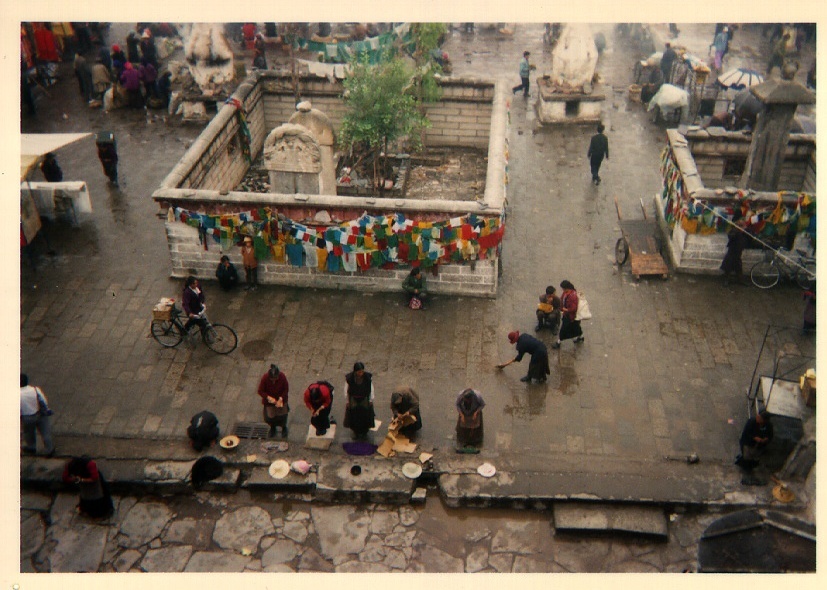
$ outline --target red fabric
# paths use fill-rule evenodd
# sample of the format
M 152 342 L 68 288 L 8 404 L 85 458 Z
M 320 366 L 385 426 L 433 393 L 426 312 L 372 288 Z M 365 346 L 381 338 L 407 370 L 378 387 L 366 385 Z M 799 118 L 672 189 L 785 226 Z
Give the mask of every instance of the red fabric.
M 317 408 L 313 406 L 310 400 L 310 389 L 317 385 L 321 393 L 321 403 L 320 407 L 323 408 L 329 407 L 332 403 L 332 398 L 330 390 L 326 385 L 318 383 L 314 383 L 305 390 L 304 395 L 304 401 L 307 408 L 312 412 L 316 410 Z
M 281 399 L 285 405 L 287 404 L 289 387 L 288 381 L 284 373 L 281 371 L 275 379 L 270 379 L 269 371 L 262 376 L 259 384 L 257 392 L 262 399 L 262 406 L 267 403 L 266 397 L 270 396 L 276 399 Z
M 370 254 L 358 253 L 357 256 L 357 264 L 361 270 L 367 270 L 371 268 L 371 262 L 372 258 Z
M 56 62 L 60 60 L 54 36 L 52 32 L 44 28 L 39 28 L 34 31 L 34 35 L 38 58 L 43 61 Z
M 574 322 L 579 302 L 579 299 L 576 291 L 572 290 L 564 290 L 561 296 L 561 301 L 564 315 L 570 320 Z
M 472 239 L 473 235 L 473 230 L 471 225 L 467 224 L 463 224 L 460 229 L 460 235 L 462 239 L 467 240 Z
M 91 460 L 86 464 L 87 472 L 87 476 L 80 476 L 84 479 L 90 479 L 94 481 L 99 480 L 99 473 L 95 461 Z M 64 468 L 62 476 L 63 481 L 67 483 L 73 483 L 75 475 L 70 475 L 68 471 L 69 467 L 69 463 L 68 461 Z

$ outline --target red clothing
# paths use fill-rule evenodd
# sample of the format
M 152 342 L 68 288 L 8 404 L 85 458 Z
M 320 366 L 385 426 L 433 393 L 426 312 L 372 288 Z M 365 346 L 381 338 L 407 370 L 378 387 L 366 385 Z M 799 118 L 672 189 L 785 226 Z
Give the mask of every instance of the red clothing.
M 561 300 L 563 315 L 574 322 L 579 302 L 579 299 L 576 291 L 572 290 L 564 290 L 561 296 Z
M 327 385 L 318 382 L 310 385 L 304 392 L 304 401 L 307 408 L 312 412 L 316 411 L 319 408 L 329 408 L 332 404 L 332 395 L 330 389 Z M 310 399 L 310 389 L 317 386 L 321 393 L 321 399 L 319 403 L 314 406 Z
M 60 58 L 55 40 L 54 34 L 43 26 L 41 24 L 34 32 L 35 41 L 38 58 L 43 61 L 52 62 L 59 62 Z
M 288 400 L 288 396 L 289 386 L 288 381 L 284 373 L 281 371 L 275 379 L 270 379 L 269 371 L 262 376 L 259 384 L 257 392 L 262 399 L 262 404 L 267 405 L 267 396 L 277 399 L 281 399 L 286 407 Z
M 86 464 L 86 475 L 81 474 L 80 476 L 84 479 L 90 479 L 96 482 L 99 478 L 99 473 L 95 461 L 91 460 Z M 69 468 L 70 464 L 68 461 L 64 468 L 62 476 L 63 481 L 67 483 L 74 483 L 75 474 L 69 474 Z

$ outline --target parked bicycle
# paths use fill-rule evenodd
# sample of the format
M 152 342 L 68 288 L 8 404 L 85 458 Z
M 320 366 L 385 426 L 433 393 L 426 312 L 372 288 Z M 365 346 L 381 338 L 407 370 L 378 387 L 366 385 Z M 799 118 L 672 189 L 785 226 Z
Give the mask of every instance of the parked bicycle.
M 204 321 L 202 325 L 192 324 L 188 331 L 181 320 L 184 315 L 182 311 L 173 304 L 169 308 L 159 313 L 154 311 L 155 316 L 151 324 L 151 335 L 163 346 L 169 348 L 177 347 L 185 338 L 195 339 L 196 335 L 195 330 L 200 330 L 201 338 L 205 345 L 213 351 L 219 354 L 227 354 L 236 349 L 238 341 L 237 335 L 233 329 L 226 325 L 218 323 L 211 323 L 203 312 L 199 315 Z
M 794 280 L 801 288 L 806 290 L 811 289 L 816 280 L 816 259 L 807 255 L 805 251 L 799 250 L 793 252 L 782 247 L 777 250 L 765 250 L 765 258 L 754 265 L 751 270 L 750 277 L 754 285 L 763 289 L 769 289 L 778 284 L 783 274 L 786 279 Z

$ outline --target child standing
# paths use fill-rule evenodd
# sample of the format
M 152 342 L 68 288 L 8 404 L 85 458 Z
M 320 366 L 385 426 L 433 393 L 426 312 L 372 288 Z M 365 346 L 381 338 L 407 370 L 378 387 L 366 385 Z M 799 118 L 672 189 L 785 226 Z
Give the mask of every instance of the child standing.
M 246 276 L 246 281 L 245 290 L 255 290 L 257 287 L 257 261 L 253 244 L 253 240 L 250 236 L 246 236 L 241 249 L 243 264 Z

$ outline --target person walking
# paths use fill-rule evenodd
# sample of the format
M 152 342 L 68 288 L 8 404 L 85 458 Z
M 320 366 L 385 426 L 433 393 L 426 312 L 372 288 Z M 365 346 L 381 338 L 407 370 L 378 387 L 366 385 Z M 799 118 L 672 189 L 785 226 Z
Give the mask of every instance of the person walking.
M 496 366 L 501 369 L 515 362 L 520 362 L 526 353 L 530 355 L 530 360 L 527 374 L 519 380 L 523 382 L 530 383 L 535 380 L 539 383 L 543 383 L 547 381 L 547 376 L 550 372 L 547 348 L 543 342 L 532 336 L 527 334 L 522 334 L 518 331 L 513 331 L 508 334 L 509 343 L 516 345 L 517 355 L 514 359 L 505 363 Z
M 289 390 L 289 383 L 285 375 L 276 364 L 271 364 L 269 370 L 261 378 L 258 386 L 257 393 L 262 399 L 264 421 L 270 426 L 268 438 L 275 437 L 277 427 L 282 428 L 282 438 L 288 437 L 288 428 L 287 423 L 289 412 L 288 396 Z
M 44 446 L 44 454 L 48 457 L 54 456 L 55 452 L 51 428 L 51 418 L 52 412 L 48 406 L 48 400 L 40 388 L 29 384 L 29 380 L 26 374 L 21 373 L 20 377 L 21 397 L 20 413 L 24 444 L 22 448 L 24 454 L 36 455 L 36 433 L 39 432 Z
M 589 159 L 592 178 L 592 182 L 596 185 L 600 184 L 601 180 L 599 172 L 603 159 L 609 160 L 609 148 L 608 139 L 604 133 L 605 127 L 601 121 L 597 126 L 597 133 L 591 137 L 587 155 Z
M 363 363 L 357 361 L 353 367 L 353 371 L 345 376 L 346 382 L 346 404 L 344 420 L 344 426 L 351 429 L 358 440 L 366 437 L 369 430 L 374 427 L 375 418 L 374 405 L 374 389 L 372 381 L 372 374 L 366 371 Z
M 107 518 L 115 511 L 108 483 L 98 468 L 95 461 L 87 456 L 71 458 L 64 467 L 62 478 L 65 483 L 77 485 L 79 489 L 79 502 L 76 509 L 79 513 L 92 518 Z
M 258 265 L 252 237 L 246 235 L 241 248 L 242 260 L 245 271 L 246 281 L 245 290 L 257 290 L 257 269 Z
M 722 68 L 722 61 L 724 56 L 727 52 L 730 38 L 729 35 L 729 29 L 727 26 L 723 26 L 720 31 L 715 36 L 710 48 L 714 48 L 714 66 L 716 71 L 721 72 Z
M 526 50 L 523 54 L 523 58 L 520 62 L 519 67 L 519 75 L 521 79 L 521 84 L 512 88 L 512 94 L 516 94 L 519 90 L 523 90 L 524 96 L 526 99 L 529 95 L 530 81 L 530 71 L 537 68 L 529 63 L 530 52 Z
M 112 184 L 118 187 L 118 172 L 117 168 L 118 162 L 118 156 L 116 142 L 113 133 L 106 131 L 102 131 L 96 135 L 96 143 L 99 159 L 106 175 Z
M 551 346 L 555 349 L 560 349 L 561 341 L 569 339 L 573 339 L 575 343 L 580 343 L 584 342 L 584 338 L 580 321 L 575 319 L 577 312 L 579 301 L 578 295 L 574 286 L 569 280 L 563 280 L 560 285 L 563 290 L 561 296 L 562 325 L 556 341 Z

